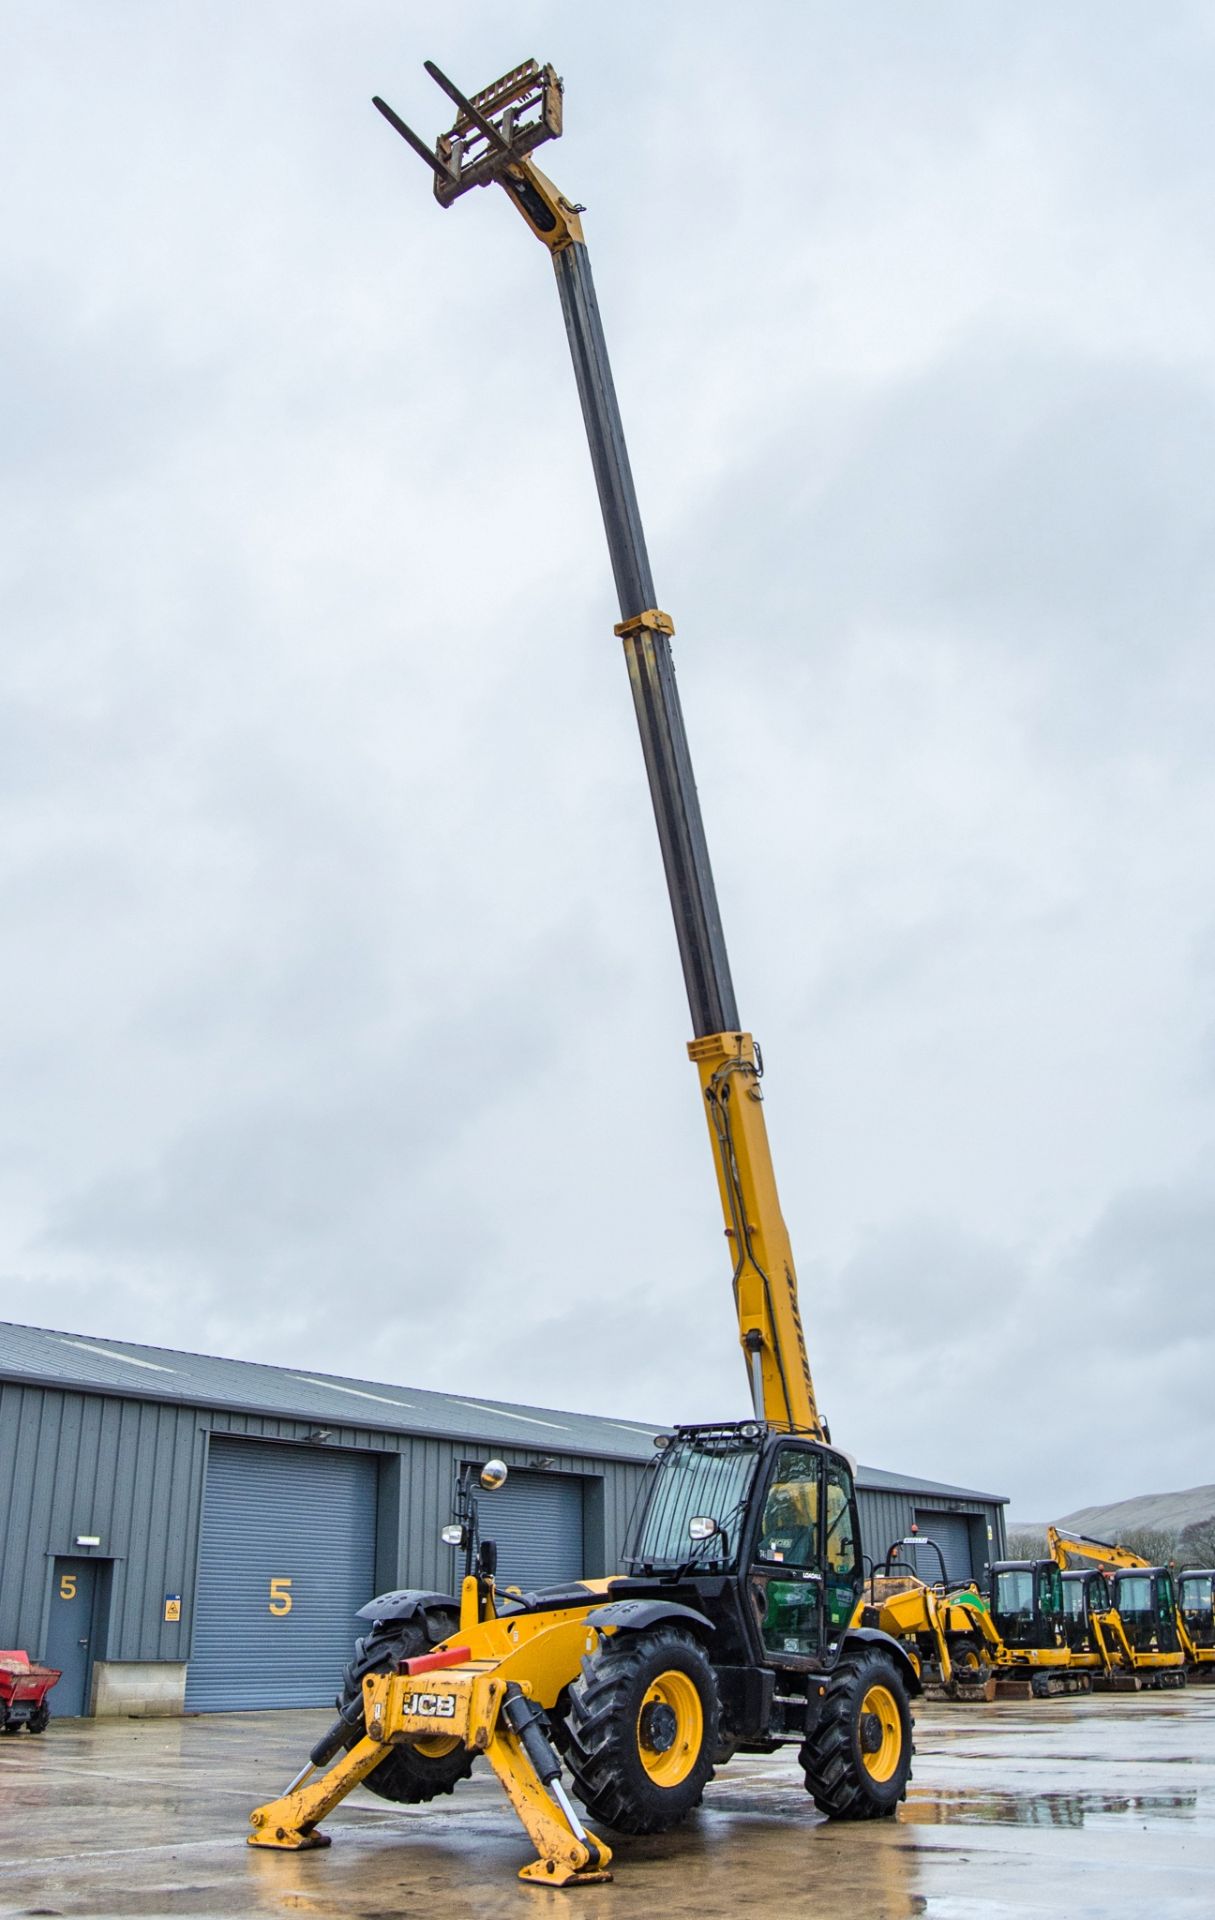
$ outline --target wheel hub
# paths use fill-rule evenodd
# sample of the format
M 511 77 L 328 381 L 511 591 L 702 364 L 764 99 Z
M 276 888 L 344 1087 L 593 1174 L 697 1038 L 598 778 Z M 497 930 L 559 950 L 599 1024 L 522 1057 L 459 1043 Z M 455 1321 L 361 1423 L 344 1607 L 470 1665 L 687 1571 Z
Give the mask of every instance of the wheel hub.
M 876 1753 L 881 1748 L 883 1735 L 881 1722 L 877 1713 L 867 1712 L 861 1715 L 859 1729 L 860 1748 L 863 1753 Z
M 642 1745 L 652 1752 L 661 1754 L 669 1751 L 674 1744 L 677 1731 L 677 1717 L 671 1706 L 662 1701 L 651 1701 L 644 1706 L 640 1717 L 639 1734 Z

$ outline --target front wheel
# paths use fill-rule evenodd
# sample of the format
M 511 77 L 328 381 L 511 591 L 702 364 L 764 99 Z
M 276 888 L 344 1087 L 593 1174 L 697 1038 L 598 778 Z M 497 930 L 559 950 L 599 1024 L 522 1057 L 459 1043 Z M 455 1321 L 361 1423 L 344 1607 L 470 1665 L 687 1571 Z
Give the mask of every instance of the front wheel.
M 667 1830 L 685 1817 L 701 1800 L 719 1741 L 719 1702 L 713 1668 L 699 1643 L 681 1629 L 664 1627 L 648 1633 L 619 1633 L 605 1640 L 597 1654 L 583 1662 L 582 1673 L 570 1688 L 566 1756 L 577 1794 L 592 1817 L 622 1832 L 640 1834 Z
M 949 1648 L 954 1684 L 962 1686 L 984 1686 L 990 1676 L 991 1668 L 981 1644 L 973 1635 L 963 1635 L 949 1642 Z
M 906 1794 L 913 1751 L 911 1710 L 904 1678 L 891 1657 L 877 1648 L 844 1652 L 826 1683 L 826 1692 L 817 1725 L 799 1751 L 807 1788 L 820 1811 L 836 1819 L 868 1819 L 892 1814 Z
M 394 1746 L 388 1756 L 365 1777 L 362 1784 L 375 1795 L 399 1804 L 422 1804 L 451 1791 L 471 1772 L 474 1756 L 459 1737 L 430 1736 Z M 358 1640 L 354 1659 L 345 1669 L 343 1690 L 336 1704 L 344 1708 L 360 1691 L 365 1673 L 395 1670 L 399 1662 L 426 1653 L 456 1630 L 456 1621 L 448 1614 L 431 1615 L 432 1632 L 428 1632 L 420 1617 Z M 353 1747 L 364 1735 L 361 1725 L 348 1736 L 347 1747 Z

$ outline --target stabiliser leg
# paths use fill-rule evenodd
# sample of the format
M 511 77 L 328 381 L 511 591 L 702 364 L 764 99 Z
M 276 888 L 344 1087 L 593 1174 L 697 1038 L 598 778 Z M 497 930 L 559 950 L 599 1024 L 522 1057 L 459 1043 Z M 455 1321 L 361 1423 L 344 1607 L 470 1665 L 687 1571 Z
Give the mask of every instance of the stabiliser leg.
M 389 1749 L 383 1742 L 363 1738 L 326 1774 L 306 1785 L 254 1810 L 251 1816 L 247 1845 L 292 1850 L 329 1846 L 330 1838 L 316 1831 L 316 1824 L 386 1757 Z
M 472 1750 L 485 1753 L 539 1857 L 519 1872 L 522 1879 L 554 1887 L 610 1880 L 611 1849 L 583 1825 L 561 1782 L 561 1765 L 549 1738 L 546 1714 L 525 1685 L 493 1676 L 493 1671 L 445 1675 L 442 1684 L 459 1691 L 463 1735 Z M 417 1683 L 410 1677 L 375 1675 L 364 1680 L 363 1712 L 376 1737 L 364 1736 L 327 1771 L 304 1783 L 301 1775 L 283 1796 L 256 1809 L 250 1816 L 249 1845 L 281 1850 L 297 1850 L 330 1845 L 329 1837 L 317 1831 L 319 1822 L 390 1753 L 400 1736 L 404 1697 Z M 313 1766 L 330 1759 L 342 1729 L 338 1723 L 313 1750 Z M 586 1630 L 578 1623 L 572 1631 L 581 1641 Z M 435 1728 L 425 1723 L 415 1731 L 433 1734 Z M 569 1637 L 569 1626 L 557 1630 Z
M 519 1871 L 520 1879 L 554 1887 L 611 1881 L 611 1852 L 605 1843 L 583 1826 L 561 1782 L 561 1766 L 549 1740 L 544 1711 L 514 1682 L 508 1683 L 496 1727 L 485 1753 L 540 1857 Z

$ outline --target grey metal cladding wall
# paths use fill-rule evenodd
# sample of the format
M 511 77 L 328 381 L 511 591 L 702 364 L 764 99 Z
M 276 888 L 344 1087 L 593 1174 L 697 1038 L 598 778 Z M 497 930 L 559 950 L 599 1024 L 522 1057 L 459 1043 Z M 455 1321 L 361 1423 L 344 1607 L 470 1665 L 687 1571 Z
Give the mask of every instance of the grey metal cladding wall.
M 447 1590 L 453 1577 L 453 1554 L 439 1539 L 439 1530 L 448 1517 L 455 1477 L 462 1460 L 483 1457 L 463 1443 L 414 1438 L 402 1453 L 396 1532 L 400 1545 L 400 1560 L 391 1584 Z M 618 1570 L 624 1530 L 640 1469 L 633 1463 L 548 1454 L 553 1466 L 547 1471 L 576 1475 L 588 1481 L 584 1572 L 591 1575 Z M 499 1447 L 493 1451 L 512 1469 L 534 1470 L 536 1449 Z M 487 1495 L 483 1516 L 487 1534 L 493 1498 Z
M 113 1561 L 107 1639 L 98 1655 L 112 1659 L 181 1659 L 182 1629 L 163 1621 L 163 1594 L 169 1590 L 187 1596 L 192 1582 L 203 1449 L 197 1409 L 3 1384 L 0 1393 L 0 1633 L 6 1644 L 40 1645 L 49 1589 L 49 1554 L 77 1554 L 76 1534 L 100 1534 L 103 1545 L 92 1557 Z
M 103 1544 L 96 1557 L 114 1560 L 109 1626 L 99 1657 L 115 1660 L 181 1660 L 189 1646 L 207 1432 L 305 1442 L 315 1422 L 0 1382 L 0 1644 L 40 1647 L 49 1594 L 49 1554 L 74 1554 L 76 1533 L 100 1533 Z M 375 1429 L 332 1427 L 330 1446 L 393 1457 L 381 1473 L 376 1590 L 401 1584 L 443 1586 L 449 1579 L 450 1554 L 439 1542 L 459 1461 L 496 1452 L 515 1468 L 534 1468 L 536 1446 L 484 1448 Z M 615 1572 L 640 1468 L 629 1461 L 546 1454 L 554 1471 L 580 1475 L 589 1482 L 586 1572 Z M 165 1593 L 181 1594 L 183 1615 L 177 1624 L 163 1620 Z
M 998 1504 L 932 1495 L 912 1491 L 858 1489 L 863 1551 L 879 1563 L 891 1544 L 907 1534 L 916 1512 L 928 1513 L 933 1511 L 968 1514 L 981 1521 L 984 1529 L 991 1526 L 993 1535 L 989 1557 L 999 1558 L 1003 1551 L 1003 1508 Z M 981 1558 L 976 1564 L 976 1574 L 981 1571 Z

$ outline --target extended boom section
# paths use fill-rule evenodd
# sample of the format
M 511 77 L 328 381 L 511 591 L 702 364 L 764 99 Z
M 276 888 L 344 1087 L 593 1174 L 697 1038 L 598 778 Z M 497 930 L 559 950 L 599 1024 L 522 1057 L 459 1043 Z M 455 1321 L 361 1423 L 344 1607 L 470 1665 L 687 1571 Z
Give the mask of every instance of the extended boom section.
M 779 1427 L 823 1438 L 801 1324 L 791 1247 L 781 1211 L 764 1122 L 758 1053 L 740 1022 L 673 662 L 674 623 L 657 599 L 579 208 L 566 199 L 528 158 L 532 148 L 561 131 L 560 83 L 553 69 L 530 61 L 476 95 L 467 98 L 429 61 L 426 69 L 460 110 L 455 126 L 430 149 L 378 98 L 375 105 L 434 171 L 436 196 L 445 206 L 473 186 L 499 184 L 552 256 L 621 614 L 616 632 L 623 642 L 695 1039 L 689 1051 L 700 1072 L 733 1269 L 739 1329 L 756 1416 Z

